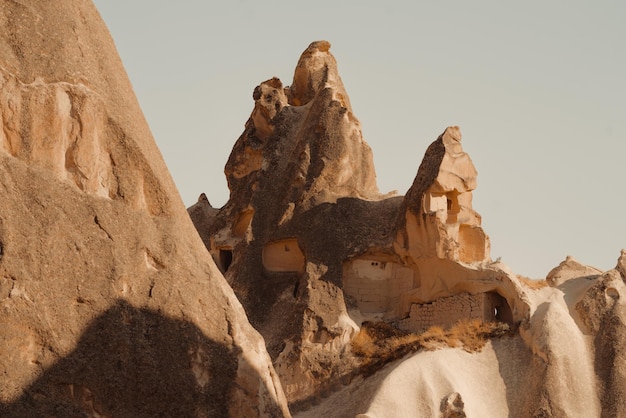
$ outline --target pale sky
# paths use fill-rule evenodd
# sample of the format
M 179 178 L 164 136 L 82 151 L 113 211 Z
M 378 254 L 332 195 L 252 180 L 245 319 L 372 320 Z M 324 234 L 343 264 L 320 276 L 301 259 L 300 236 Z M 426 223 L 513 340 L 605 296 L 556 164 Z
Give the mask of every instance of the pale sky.
M 227 203 L 228 191 L 222 168 L 253 107 L 252 92 L 257 84 L 276 75 L 289 86 L 299 55 L 313 40 L 328 39 L 356 116 L 361 121 L 364 137 L 373 150 L 380 192 L 398 190 L 401 195 L 410 187 L 427 146 L 449 125 L 460 125 L 464 144 L 478 171 L 478 187 L 474 194 L 474 208 L 483 216 L 483 227 L 491 239 L 493 258 L 500 257 L 517 273 L 540 279 L 568 255 L 603 270 L 614 268 L 620 249 L 626 247 L 626 189 L 625 185 L 626 129 L 626 6 L 625 0 L 573 1 L 376 1 L 201 1 L 95 0 L 113 36 L 150 127 L 187 207 L 204 191 L 215 208 Z

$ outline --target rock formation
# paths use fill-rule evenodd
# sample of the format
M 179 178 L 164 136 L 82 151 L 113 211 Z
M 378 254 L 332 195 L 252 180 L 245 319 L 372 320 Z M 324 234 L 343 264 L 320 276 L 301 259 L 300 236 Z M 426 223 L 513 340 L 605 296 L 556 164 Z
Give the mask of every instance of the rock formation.
M 299 417 L 352 417 L 423 416 L 618 417 L 626 410 L 626 251 L 622 251 L 615 268 L 604 273 L 568 257 L 541 282 L 523 280 L 489 255 L 489 240 L 471 203 L 477 174 L 469 156 L 463 151 L 459 127 L 449 126 L 427 149 L 414 181 L 405 196 L 381 195 L 377 189 L 371 151 L 364 141 L 327 41 L 314 42 L 303 52 L 289 88 L 275 78 L 263 82 L 253 91 L 254 109 L 224 169 L 232 196 L 222 209 L 213 208 L 204 194 L 190 210 L 192 225 L 147 126 L 111 40 L 93 5 L 86 0 L 0 2 L 0 336 L 0 415 L 4 417 L 44 416 L 290 416 L 287 401 Z M 479 324 L 496 322 L 502 333 L 472 350 L 450 341 L 398 349 L 401 339 L 430 329 L 430 335 L 470 318 Z M 387 357 L 370 364 L 357 357 L 357 341 L 376 326 L 386 331 Z
M 4 417 L 50 416 L 289 416 L 285 398 L 261 336 L 249 325 L 243 309 L 198 238 L 143 117 L 109 35 L 92 3 L 86 0 L 38 1 L 0 1 L 0 292 L 0 415 Z
M 379 194 L 376 184 L 371 151 L 363 139 L 359 123 L 352 111 L 327 41 L 313 42 L 304 52 L 297 65 L 291 87 L 286 87 L 276 78 L 265 81 L 254 89 L 255 107 L 224 168 L 231 193 L 228 203 L 220 210 L 212 208 L 204 196 L 188 210 L 204 242 L 245 307 L 252 323 L 263 335 L 290 402 L 304 402 L 323 386 L 351 372 L 349 343 L 364 320 L 382 318 L 414 332 L 425 324 L 411 314 L 422 305 L 451 296 L 447 318 L 451 323 L 461 318 L 453 300 L 461 293 L 483 296 L 475 314 L 482 319 L 499 319 L 511 323 L 521 320 L 529 309 L 516 277 L 489 259 L 489 239 L 480 227 L 480 217 L 471 207 L 471 191 L 476 187 L 476 170 L 462 147 L 459 127 L 450 127 L 428 148 L 414 183 L 404 198 Z
M 469 156 L 463 151 L 461 131 L 455 126 L 448 127 L 427 149 L 412 186 L 404 196 L 382 195 L 377 190 L 371 155 L 352 110 L 327 41 L 313 42 L 301 55 L 290 87 L 275 78 L 265 81 L 253 91 L 254 109 L 228 160 L 225 171 L 231 195 L 222 209 L 212 208 L 204 194 L 188 211 L 206 246 L 243 305 L 253 325 L 262 333 L 292 409 L 299 417 L 476 416 L 563 417 L 619 416 L 625 408 L 624 301 L 626 267 L 624 251 L 615 269 L 604 273 L 569 258 L 548 274 L 547 281 L 533 282 L 517 277 L 503 262 L 490 260 L 489 239 L 481 227 L 481 217 L 471 208 L 477 173 Z M 361 328 L 379 320 L 407 332 L 421 333 L 432 326 L 447 328 L 466 319 L 509 324 L 510 333 L 488 341 L 478 353 L 439 344 L 437 351 L 419 351 L 407 356 L 388 357 L 394 362 L 379 370 L 365 372 L 352 350 Z

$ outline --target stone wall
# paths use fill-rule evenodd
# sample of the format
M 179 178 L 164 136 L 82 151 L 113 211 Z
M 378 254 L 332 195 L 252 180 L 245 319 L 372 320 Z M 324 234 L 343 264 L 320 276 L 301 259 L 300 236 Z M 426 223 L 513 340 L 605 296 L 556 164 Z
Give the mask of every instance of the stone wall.
M 479 319 L 485 321 L 495 321 L 510 322 L 510 309 L 503 297 L 493 292 L 474 294 L 462 293 L 452 296 L 438 299 L 432 302 L 420 304 L 415 303 L 411 305 L 409 316 L 398 323 L 399 327 L 404 330 L 417 333 L 423 332 L 432 326 L 440 326 L 444 328 L 450 328 L 462 319 Z
M 345 293 L 355 299 L 362 313 L 385 313 L 397 306 L 400 299 L 400 295 L 419 286 L 419 280 L 415 278 L 414 271 L 397 263 L 366 259 L 355 259 L 344 263 L 343 270 L 343 289 Z

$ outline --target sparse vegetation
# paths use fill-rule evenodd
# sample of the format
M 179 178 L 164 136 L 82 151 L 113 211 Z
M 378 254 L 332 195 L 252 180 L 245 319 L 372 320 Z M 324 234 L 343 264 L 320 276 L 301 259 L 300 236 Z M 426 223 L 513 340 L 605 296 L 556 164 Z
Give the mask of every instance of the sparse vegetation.
M 422 350 L 434 350 L 446 347 L 461 347 L 468 352 L 478 352 L 483 348 L 488 339 L 505 335 L 511 331 L 508 324 L 497 322 L 485 322 L 477 319 L 471 320 L 466 319 L 459 322 L 452 327 L 446 330 L 439 326 L 433 326 L 420 335 L 402 331 L 387 323 L 382 322 L 372 323 L 364 323 L 359 333 L 352 341 L 352 352 L 363 360 L 363 369 L 366 374 L 371 374 L 386 364 L 408 354 Z
M 534 290 L 540 289 L 548 286 L 547 280 L 543 279 L 531 279 L 527 277 L 518 275 L 519 276 L 517 276 L 520 282 L 527 287 Z

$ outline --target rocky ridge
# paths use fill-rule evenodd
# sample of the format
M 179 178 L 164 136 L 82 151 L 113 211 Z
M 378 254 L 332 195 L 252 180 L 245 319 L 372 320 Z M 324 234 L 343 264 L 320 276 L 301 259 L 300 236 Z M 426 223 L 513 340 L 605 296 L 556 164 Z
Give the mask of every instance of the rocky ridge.
M 252 324 L 262 333 L 293 412 L 303 417 L 464 416 L 620 416 L 624 372 L 623 345 L 624 254 L 615 269 L 604 273 L 568 258 L 541 283 L 518 278 L 503 262 L 490 260 L 489 240 L 471 203 L 478 173 L 463 148 L 460 128 L 449 126 L 427 149 L 412 186 L 404 196 L 382 195 L 377 190 L 371 151 L 363 139 L 327 41 L 313 42 L 301 55 L 290 87 L 273 77 L 254 89 L 254 109 L 225 166 L 231 195 L 224 208 L 213 208 L 204 194 L 188 211 L 206 246 L 246 310 Z M 375 374 L 360 374 L 352 345 L 364 324 L 382 321 L 406 331 L 420 333 L 432 326 L 448 327 L 466 319 L 507 324 L 511 334 L 489 341 L 480 352 L 468 353 L 457 347 L 428 352 L 422 351 L 397 360 Z

